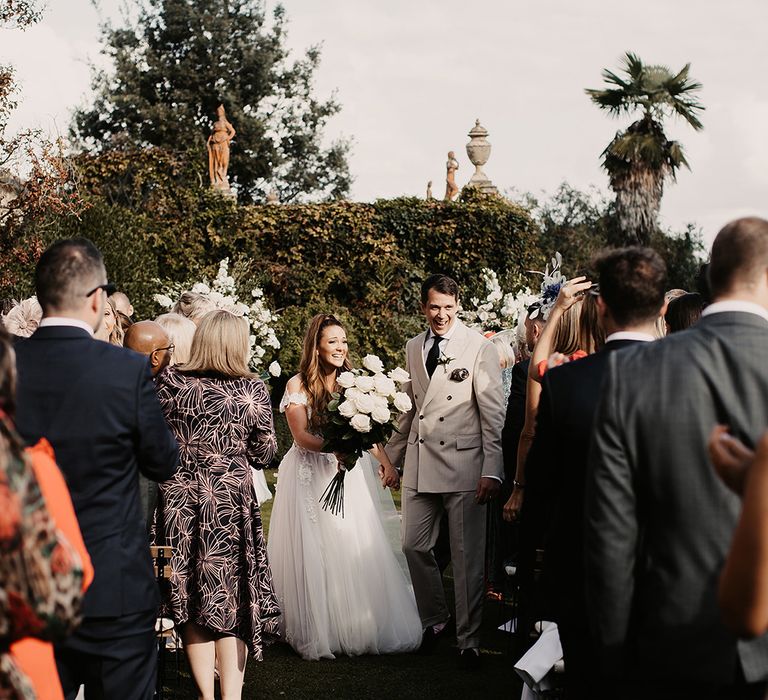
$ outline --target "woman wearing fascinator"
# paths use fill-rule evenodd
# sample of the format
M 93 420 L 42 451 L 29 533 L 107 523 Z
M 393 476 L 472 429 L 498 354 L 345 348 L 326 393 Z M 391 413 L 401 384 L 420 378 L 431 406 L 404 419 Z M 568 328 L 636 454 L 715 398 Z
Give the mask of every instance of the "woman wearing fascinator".
M 18 302 L 14 302 L 10 310 L 3 317 L 3 323 L 10 334 L 20 337 L 30 337 L 37 329 L 42 318 L 42 309 L 35 296 L 33 296 Z
M 324 440 L 321 434 L 332 392 L 339 392 L 338 378 L 341 373 L 350 370 L 346 333 L 341 323 L 331 314 L 319 314 L 311 320 L 304 339 L 299 373 L 289 381 L 279 409 L 285 413 L 294 442 L 280 465 L 268 541 L 268 553 L 275 589 L 282 607 L 285 639 L 304 659 L 334 658 L 338 654 L 348 655 L 401 653 L 415 650 L 421 642 L 422 628 L 405 562 L 398 559 L 400 548 L 400 521 L 387 487 L 398 487 L 400 478 L 380 446 L 370 451 L 382 463 L 378 473 L 367 453 L 344 475 L 345 511 L 343 518 L 320 505 L 322 494 L 339 469 L 336 455 L 322 451 Z

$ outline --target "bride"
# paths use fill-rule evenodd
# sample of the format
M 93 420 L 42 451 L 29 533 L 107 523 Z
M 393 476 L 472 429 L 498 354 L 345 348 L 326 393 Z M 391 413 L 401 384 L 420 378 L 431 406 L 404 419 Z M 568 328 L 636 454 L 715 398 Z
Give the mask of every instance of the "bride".
M 339 467 L 335 455 L 322 452 L 322 420 L 339 372 L 350 369 L 346 335 L 341 323 L 332 315 L 316 315 L 311 321 L 304 340 L 299 373 L 289 381 L 279 409 L 284 411 L 295 442 L 280 465 L 268 541 L 268 553 L 274 586 L 283 611 L 284 637 L 304 659 L 334 658 L 335 654 L 355 655 L 407 652 L 419 648 L 423 631 L 400 545 L 400 522 L 387 486 L 398 487 L 400 478 L 380 447 L 370 451 L 381 464 L 376 474 L 371 458 L 365 454 L 346 475 L 344 518 L 321 508 L 319 499 Z

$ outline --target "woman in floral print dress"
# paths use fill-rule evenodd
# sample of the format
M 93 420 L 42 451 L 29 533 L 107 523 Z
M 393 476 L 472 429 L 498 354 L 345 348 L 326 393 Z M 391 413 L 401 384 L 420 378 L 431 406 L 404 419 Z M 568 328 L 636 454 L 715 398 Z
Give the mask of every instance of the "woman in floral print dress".
M 175 547 L 171 562 L 170 605 L 172 615 L 180 630 L 200 698 L 213 698 L 215 658 L 217 659 L 223 698 L 240 698 L 247 650 L 260 661 L 265 635 L 277 632 L 280 611 L 273 590 L 259 508 L 253 492 L 251 466 L 261 468 L 269 463 L 277 450 L 269 395 L 263 382 L 248 370 L 248 330 L 246 320 L 221 309 L 204 316 L 194 337 L 188 364 L 169 368 L 157 378 L 158 395 L 167 420 L 180 446 L 180 468 L 172 479 L 160 485 L 161 501 L 156 515 L 155 540 Z

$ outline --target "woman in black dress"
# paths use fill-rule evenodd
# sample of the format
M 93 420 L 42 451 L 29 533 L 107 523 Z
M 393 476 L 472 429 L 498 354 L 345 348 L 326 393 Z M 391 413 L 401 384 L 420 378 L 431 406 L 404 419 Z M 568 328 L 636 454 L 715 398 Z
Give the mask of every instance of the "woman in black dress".
M 259 508 L 253 493 L 251 467 L 261 468 L 269 463 L 277 450 L 269 395 L 263 382 L 248 370 L 249 336 L 247 320 L 220 309 L 204 316 L 193 339 L 189 362 L 165 370 L 157 380 L 158 395 L 167 420 L 180 446 L 180 468 L 172 479 L 160 485 L 161 501 L 156 518 L 156 539 L 175 547 L 171 562 L 170 595 L 171 613 L 180 630 L 200 698 L 214 698 L 214 661 L 218 658 L 222 698 L 240 698 L 247 650 L 260 661 L 265 634 L 277 633 L 280 610 L 273 590 Z

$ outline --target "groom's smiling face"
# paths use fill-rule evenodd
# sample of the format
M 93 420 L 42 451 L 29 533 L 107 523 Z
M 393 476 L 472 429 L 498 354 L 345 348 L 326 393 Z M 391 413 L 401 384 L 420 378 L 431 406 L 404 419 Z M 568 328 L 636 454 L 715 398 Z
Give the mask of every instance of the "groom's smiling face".
M 441 293 L 434 289 L 430 289 L 428 295 L 426 304 L 422 304 L 422 310 L 433 333 L 437 335 L 443 335 L 452 327 L 458 306 L 458 301 L 453 295 Z

